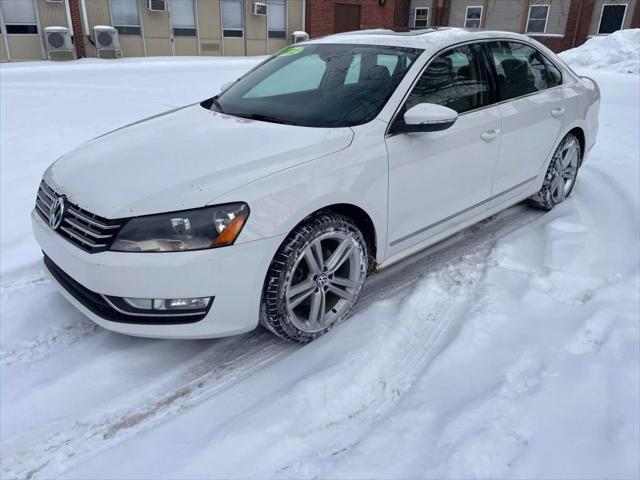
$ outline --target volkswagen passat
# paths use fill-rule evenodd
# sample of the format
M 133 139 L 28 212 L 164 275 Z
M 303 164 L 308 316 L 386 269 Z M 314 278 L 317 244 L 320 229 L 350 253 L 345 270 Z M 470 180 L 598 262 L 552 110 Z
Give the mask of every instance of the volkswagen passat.
M 268 59 L 209 100 L 153 117 L 99 137 L 62 157 L 45 172 L 32 216 L 34 231 L 44 253 L 44 265 L 64 296 L 91 319 L 108 329 L 132 335 L 173 338 L 204 338 L 236 334 L 254 329 L 259 323 L 283 338 L 305 344 L 348 317 L 368 275 L 526 198 L 534 206 L 548 211 L 572 192 L 581 163 L 595 142 L 598 125 L 599 89 L 591 79 L 580 77 L 544 46 L 523 35 L 500 32 L 471 32 L 455 29 L 434 29 L 402 34 L 381 30 L 339 34 L 291 46 Z

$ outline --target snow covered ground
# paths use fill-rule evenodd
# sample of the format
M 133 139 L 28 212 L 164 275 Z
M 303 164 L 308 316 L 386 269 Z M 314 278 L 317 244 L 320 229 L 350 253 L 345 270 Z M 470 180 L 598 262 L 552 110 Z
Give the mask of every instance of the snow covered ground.
M 160 341 L 125 337 L 96 327 L 62 299 L 40 272 L 40 252 L 30 233 L 29 215 L 42 171 L 61 154 L 90 138 L 122 124 L 206 97 L 255 63 L 256 59 L 139 59 L 114 62 L 84 60 L 65 64 L 39 63 L 11 64 L 0 67 L 1 164 L 0 473 L 2 478 L 638 478 L 640 476 L 640 76 L 628 65 L 594 63 L 588 70 L 579 50 L 565 54 L 579 72 L 595 78 L 602 90 L 600 139 L 581 171 L 572 198 L 546 215 L 519 205 L 453 238 L 413 260 L 370 278 L 359 309 L 351 320 L 305 348 L 281 342 L 262 330 L 218 341 Z M 600 59 L 615 51 L 615 37 L 594 48 L 594 39 L 581 50 Z

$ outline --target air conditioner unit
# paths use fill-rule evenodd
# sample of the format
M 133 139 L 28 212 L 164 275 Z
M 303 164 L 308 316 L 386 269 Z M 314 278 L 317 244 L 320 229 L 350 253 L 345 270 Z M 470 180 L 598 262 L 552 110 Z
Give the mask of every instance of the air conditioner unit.
M 310 38 L 308 33 L 304 31 L 294 31 L 292 34 L 291 39 L 291 43 L 293 44 L 302 42 L 306 41 Z
M 53 26 L 44 28 L 45 43 L 49 59 L 51 59 L 51 52 L 71 52 L 74 59 L 75 57 L 75 51 L 70 30 L 66 27 L 56 26 Z
M 251 13 L 255 15 L 259 15 L 266 16 L 268 8 L 266 3 L 253 2 L 251 6 Z
M 114 54 L 108 57 L 110 58 L 117 58 L 118 55 L 116 54 L 120 52 L 120 46 L 118 32 L 113 26 L 104 26 L 100 25 L 98 26 L 94 26 L 93 30 L 95 47 L 99 58 L 103 52 L 111 52 Z
M 167 0 L 147 0 L 147 6 L 149 11 L 156 12 L 166 12 L 167 10 Z

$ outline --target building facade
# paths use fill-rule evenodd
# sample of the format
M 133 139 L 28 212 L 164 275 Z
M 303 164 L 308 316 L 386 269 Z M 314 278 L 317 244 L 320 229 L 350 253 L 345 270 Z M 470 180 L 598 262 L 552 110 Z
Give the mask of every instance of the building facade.
M 371 28 L 416 29 L 434 26 L 449 26 L 513 31 L 524 33 L 540 41 L 558 52 L 581 44 L 591 36 L 608 34 L 619 29 L 640 27 L 640 0 L 257 0 L 0 0 L 0 61 L 93 57 L 126 56 L 223 55 L 231 56 L 263 55 L 275 52 L 289 44 L 293 31 L 305 30 L 312 38 L 339 32 Z M 117 32 L 118 49 L 96 48 L 100 28 Z M 60 30 L 68 29 L 67 37 L 49 38 L 50 30 Z M 61 50 L 54 48 L 57 42 L 62 46 Z
M 430 26 L 447 26 L 511 31 L 527 34 L 557 52 L 578 46 L 592 36 L 605 35 L 624 28 L 640 28 L 640 0 L 440 0 L 411 0 L 409 24 L 411 28 L 424 28 Z
M 268 15 L 252 11 L 254 2 L 239 0 L 0 0 L 0 60 L 7 61 L 85 57 L 98 57 L 94 27 L 113 26 L 118 34 L 119 48 L 116 55 L 125 57 L 144 56 L 200 55 L 228 56 L 263 55 L 275 52 L 289 44 L 292 32 L 304 29 L 305 0 L 263 0 L 268 6 Z M 44 29 L 55 26 L 68 28 L 73 38 L 72 52 L 50 51 Z

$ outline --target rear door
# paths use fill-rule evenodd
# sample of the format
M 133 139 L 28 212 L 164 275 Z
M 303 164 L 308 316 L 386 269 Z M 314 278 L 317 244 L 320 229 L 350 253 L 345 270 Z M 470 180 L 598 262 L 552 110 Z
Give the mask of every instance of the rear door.
M 495 196 L 508 190 L 526 186 L 535 179 L 551 152 L 566 122 L 566 97 L 561 86 L 562 81 L 560 72 L 536 49 L 523 43 L 511 41 L 496 41 L 487 43 L 489 56 L 496 70 L 502 125 L 501 143 L 492 192 Z
M 456 110 L 459 114 L 457 121 L 448 130 L 420 133 L 400 133 L 388 135 L 386 139 L 389 159 L 389 198 L 388 202 L 389 255 L 393 255 L 422 242 L 477 214 L 485 205 L 491 194 L 491 186 L 500 143 L 500 115 L 498 106 L 493 104 L 490 72 L 480 44 L 458 46 L 443 53 L 429 63 L 398 113 L 395 121 L 401 121 L 406 110 L 420 103 L 439 104 Z

